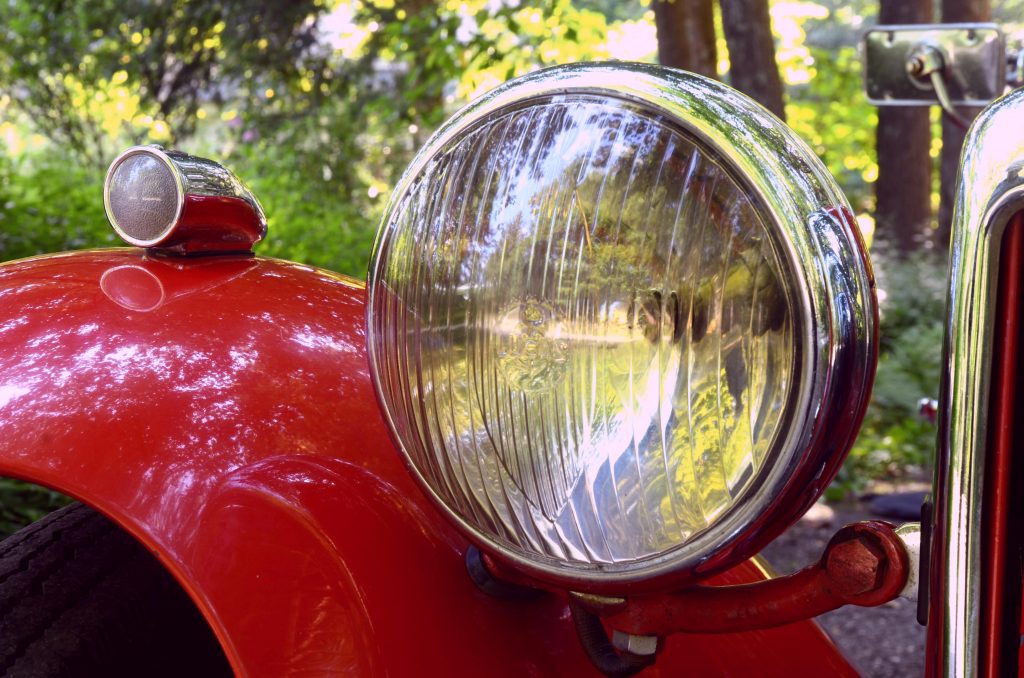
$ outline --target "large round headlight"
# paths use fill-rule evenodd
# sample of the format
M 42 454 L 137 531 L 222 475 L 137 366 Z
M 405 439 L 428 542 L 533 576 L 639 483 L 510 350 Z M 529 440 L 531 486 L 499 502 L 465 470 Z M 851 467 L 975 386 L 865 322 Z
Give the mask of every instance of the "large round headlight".
M 685 582 L 747 558 L 796 518 L 824 490 L 847 450 L 866 403 L 875 364 L 875 305 L 871 274 L 845 201 L 813 153 L 779 121 L 737 92 L 700 77 L 656 67 L 620 64 L 563 66 L 512 81 L 461 111 L 429 141 L 400 182 L 382 224 L 369 277 L 368 338 L 372 371 L 389 424 L 414 473 L 433 499 L 481 547 L 538 577 L 577 589 L 608 590 Z

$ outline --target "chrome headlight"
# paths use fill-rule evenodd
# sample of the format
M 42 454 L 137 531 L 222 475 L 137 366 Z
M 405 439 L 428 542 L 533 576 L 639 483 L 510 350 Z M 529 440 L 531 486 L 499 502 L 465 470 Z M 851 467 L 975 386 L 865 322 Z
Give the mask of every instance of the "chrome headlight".
M 578 589 L 609 590 L 691 580 L 749 557 L 805 510 L 834 476 L 861 418 L 874 372 L 876 315 L 872 277 L 846 202 L 814 154 L 779 121 L 737 92 L 701 77 L 651 66 L 608 64 L 558 67 L 510 82 L 464 109 L 431 138 L 400 182 L 384 217 L 369 275 L 368 341 L 372 371 L 389 424 L 416 477 L 439 506 L 482 548 L 539 578 Z

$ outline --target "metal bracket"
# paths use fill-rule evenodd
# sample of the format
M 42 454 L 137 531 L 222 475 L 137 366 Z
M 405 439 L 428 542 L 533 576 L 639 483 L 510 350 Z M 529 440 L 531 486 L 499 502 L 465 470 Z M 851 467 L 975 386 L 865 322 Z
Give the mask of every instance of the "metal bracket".
M 902 595 L 909 597 L 916 595 L 919 569 L 920 525 L 911 523 L 899 529 L 880 521 L 866 521 L 845 526 L 834 535 L 818 562 L 792 575 L 748 584 L 725 586 L 697 585 L 675 591 L 624 597 L 555 590 L 567 596 L 577 633 L 592 663 L 605 675 L 626 678 L 653 664 L 666 636 L 676 633 L 725 633 L 765 629 L 807 619 L 848 604 L 870 607 L 880 605 Z M 494 582 L 513 589 L 530 588 L 530 580 L 471 548 L 466 557 L 470 573 L 484 591 L 496 595 L 491 589 Z
M 601 617 L 611 629 L 632 637 L 662 637 L 674 633 L 725 633 L 770 628 L 817 616 L 847 604 L 869 607 L 885 603 L 914 588 L 907 586 L 911 566 L 906 537 L 897 534 L 891 525 L 878 521 L 867 521 L 845 526 L 832 538 L 818 563 L 792 575 L 745 585 L 725 586 L 695 586 L 667 593 L 626 597 L 620 600 L 596 600 L 576 594 L 571 598 L 576 604 Z
M 487 566 L 484 556 L 477 546 L 471 545 L 467 550 L 465 556 L 465 563 L 471 579 L 481 591 L 492 597 L 507 600 L 533 600 L 546 593 L 541 589 L 531 587 L 494 576 Z
M 1002 95 L 1006 82 L 1005 37 L 996 24 L 971 24 L 877 25 L 863 35 L 864 77 L 868 101 L 879 106 L 915 106 L 940 104 L 949 113 L 956 115 L 954 106 L 983 106 Z

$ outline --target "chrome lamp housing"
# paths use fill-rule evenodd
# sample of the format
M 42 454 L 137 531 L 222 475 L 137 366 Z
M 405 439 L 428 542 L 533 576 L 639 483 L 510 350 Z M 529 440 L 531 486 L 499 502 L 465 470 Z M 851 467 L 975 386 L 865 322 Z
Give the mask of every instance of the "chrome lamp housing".
M 651 65 L 608 63 L 555 67 L 509 82 L 466 107 L 434 134 L 401 179 L 382 220 L 368 277 L 367 336 L 371 371 L 389 428 L 421 487 L 466 536 L 491 556 L 545 583 L 590 592 L 638 592 L 685 585 L 749 558 L 800 516 L 828 486 L 852 443 L 867 404 L 877 358 L 877 306 L 871 269 L 856 223 L 837 185 L 811 150 L 776 117 L 720 82 Z
M 153 145 L 130 147 L 120 154 L 109 167 L 104 184 L 104 207 L 111 226 L 122 239 L 134 246 L 184 253 L 246 251 L 267 235 L 267 222 L 263 209 L 253 194 L 230 170 L 210 160 Z

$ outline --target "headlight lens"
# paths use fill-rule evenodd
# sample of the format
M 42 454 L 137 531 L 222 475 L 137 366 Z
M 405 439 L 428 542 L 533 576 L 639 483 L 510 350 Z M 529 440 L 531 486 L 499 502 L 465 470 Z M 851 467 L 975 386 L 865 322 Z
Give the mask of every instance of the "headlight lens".
M 477 540 L 535 573 L 578 583 L 639 580 L 680 569 L 711 553 L 708 544 L 724 547 L 759 516 L 744 506 L 771 504 L 786 481 L 778 469 L 793 469 L 812 391 L 807 378 L 819 357 L 814 301 L 807 299 L 806 272 L 763 199 L 726 156 L 665 109 L 596 88 L 535 87 L 553 74 L 586 72 L 564 68 L 505 87 L 497 97 L 464 113 L 431 141 L 400 185 L 383 223 L 370 280 L 369 336 L 372 366 L 390 424 L 413 469 L 432 495 Z M 666 71 L 642 70 L 661 82 Z M 615 67 L 589 67 L 604 76 Z

